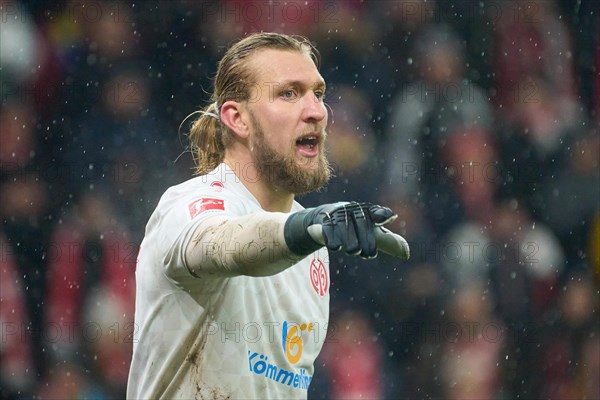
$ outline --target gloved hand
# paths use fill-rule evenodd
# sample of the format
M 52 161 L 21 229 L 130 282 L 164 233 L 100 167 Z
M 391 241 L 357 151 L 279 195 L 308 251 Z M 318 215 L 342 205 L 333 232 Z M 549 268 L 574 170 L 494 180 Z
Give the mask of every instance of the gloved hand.
M 331 251 L 344 250 L 347 254 L 358 255 L 364 258 L 372 258 L 376 256 L 378 248 L 391 254 L 407 260 L 409 256 L 408 244 L 403 238 L 382 227 L 382 225 L 392 222 L 397 216 L 388 208 L 368 203 L 343 202 L 339 203 L 328 204 L 294 213 L 287 220 L 284 229 L 286 243 L 292 252 L 299 254 L 309 254 L 316 250 L 324 245 Z

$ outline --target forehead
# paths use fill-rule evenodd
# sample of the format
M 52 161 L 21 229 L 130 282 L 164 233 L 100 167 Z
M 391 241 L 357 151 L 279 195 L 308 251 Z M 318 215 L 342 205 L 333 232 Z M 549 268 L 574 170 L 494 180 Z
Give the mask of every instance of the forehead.
M 260 50 L 249 59 L 249 64 L 252 69 L 258 85 L 271 83 L 298 82 L 309 86 L 320 85 L 324 84 L 324 81 L 311 57 L 307 54 L 302 52 L 296 51 L 269 49 Z

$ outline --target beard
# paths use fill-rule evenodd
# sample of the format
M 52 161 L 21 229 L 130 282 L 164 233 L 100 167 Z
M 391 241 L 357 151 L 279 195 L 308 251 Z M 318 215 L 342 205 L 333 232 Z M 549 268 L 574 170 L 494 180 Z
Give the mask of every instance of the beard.
M 260 178 L 263 179 L 273 187 L 295 194 L 302 194 L 314 191 L 323 187 L 329 180 L 331 176 L 332 170 L 323 150 L 325 145 L 325 134 L 323 134 L 321 143 L 319 153 L 316 159 L 316 168 L 310 169 L 305 169 L 300 166 L 293 155 L 282 154 L 270 146 L 266 141 L 262 127 L 253 114 L 249 114 L 255 135 L 255 141 L 253 144 L 252 159 Z

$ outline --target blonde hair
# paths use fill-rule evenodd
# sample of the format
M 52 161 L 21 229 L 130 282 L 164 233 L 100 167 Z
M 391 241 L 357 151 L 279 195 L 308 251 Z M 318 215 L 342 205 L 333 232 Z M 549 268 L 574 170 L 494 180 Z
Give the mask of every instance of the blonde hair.
M 319 59 L 318 52 L 308 39 L 300 36 L 293 36 L 275 33 L 257 33 L 248 36 L 239 41 L 229 48 L 218 65 L 211 102 L 205 109 L 197 111 L 199 115 L 192 125 L 189 135 L 190 147 L 196 166 L 196 174 L 201 175 L 208 173 L 215 168 L 223 161 L 225 150 L 231 142 L 233 137 L 230 131 L 220 120 L 220 106 L 225 102 L 231 100 L 241 102 L 250 99 L 250 87 L 256 83 L 254 75 L 247 64 L 247 58 L 260 49 L 275 49 L 302 52 L 309 56 L 318 67 Z

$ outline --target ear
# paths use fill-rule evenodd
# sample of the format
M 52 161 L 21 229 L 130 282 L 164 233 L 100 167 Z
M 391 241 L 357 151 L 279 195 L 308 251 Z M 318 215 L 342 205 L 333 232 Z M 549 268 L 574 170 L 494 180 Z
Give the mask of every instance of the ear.
M 233 133 L 241 138 L 247 138 L 249 135 L 249 128 L 244 117 L 244 105 L 241 103 L 233 101 L 227 101 L 221 106 L 220 113 L 221 122 L 227 126 Z

